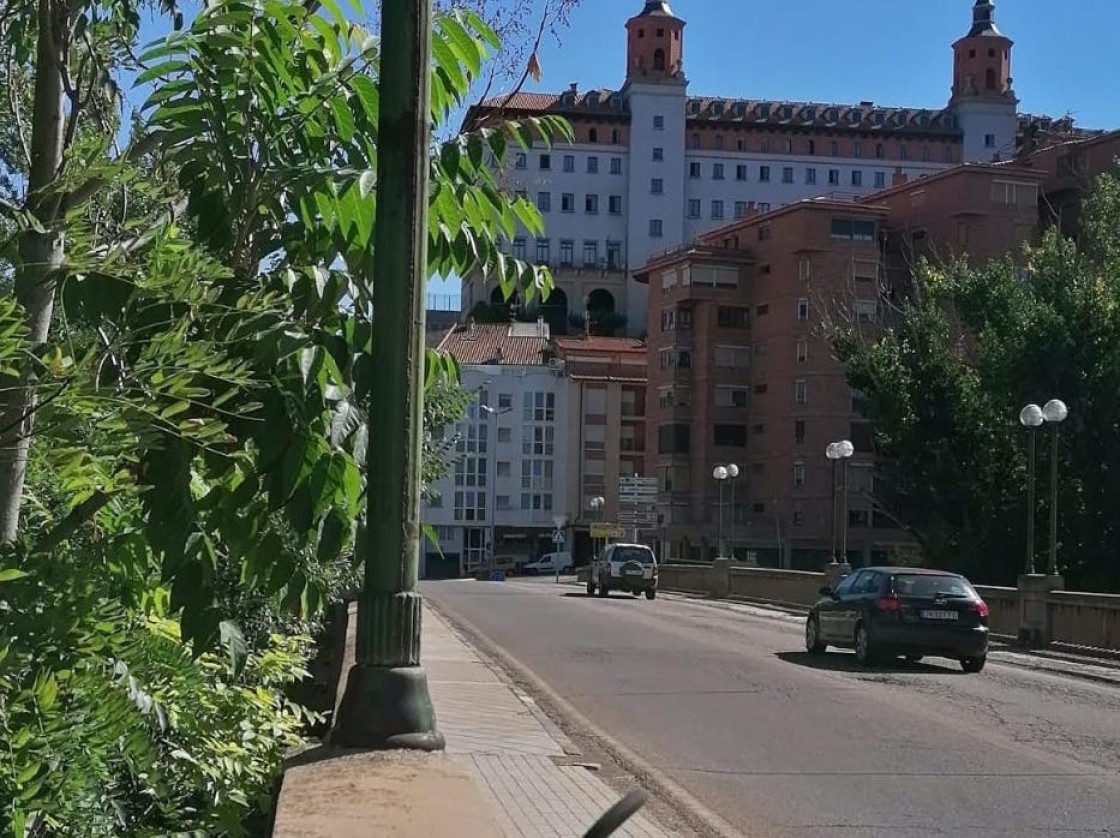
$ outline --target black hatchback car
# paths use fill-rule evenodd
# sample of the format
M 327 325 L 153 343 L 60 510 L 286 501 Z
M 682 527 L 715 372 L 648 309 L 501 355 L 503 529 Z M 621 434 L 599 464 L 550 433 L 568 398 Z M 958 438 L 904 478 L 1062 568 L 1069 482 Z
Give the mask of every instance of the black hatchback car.
M 822 599 L 812 607 L 806 623 L 806 648 L 810 653 L 821 654 L 830 646 L 853 648 L 860 663 L 870 666 L 885 658 L 904 656 L 913 662 L 927 655 L 957 659 L 965 672 L 979 673 L 985 665 L 989 642 L 988 607 L 967 579 L 957 574 L 927 569 L 888 567 L 871 567 L 857 570 L 840 581 L 835 589 L 821 588 Z

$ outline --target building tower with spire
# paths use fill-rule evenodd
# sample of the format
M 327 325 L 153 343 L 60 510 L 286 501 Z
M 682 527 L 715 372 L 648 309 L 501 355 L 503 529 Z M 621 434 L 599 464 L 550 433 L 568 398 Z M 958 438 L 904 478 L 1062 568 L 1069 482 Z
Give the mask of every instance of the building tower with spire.
M 686 112 L 688 83 L 683 70 L 684 21 L 676 17 L 665 0 L 647 0 L 641 12 L 627 22 L 627 61 L 625 85 L 622 90 L 630 115 L 627 237 L 629 264 L 643 265 L 652 255 L 685 240 L 686 170 Z M 626 298 L 626 316 L 635 331 L 642 331 L 646 320 L 647 286 L 628 279 Z M 658 181 L 661 192 L 651 199 L 650 184 Z
M 954 58 L 954 79 L 949 106 L 955 113 L 963 138 L 963 161 L 968 162 L 987 162 L 1010 159 L 1015 154 L 1018 128 L 1017 99 L 1012 87 L 1011 68 L 1012 40 L 1004 35 L 996 25 L 994 0 L 976 0 L 973 9 L 973 23 L 967 34 L 953 44 Z

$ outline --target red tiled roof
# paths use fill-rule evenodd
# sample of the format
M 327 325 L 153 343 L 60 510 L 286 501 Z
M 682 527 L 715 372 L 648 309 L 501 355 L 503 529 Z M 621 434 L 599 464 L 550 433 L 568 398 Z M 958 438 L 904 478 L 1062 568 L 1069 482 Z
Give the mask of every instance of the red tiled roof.
M 588 336 L 589 337 L 556 338 L 555 343 L 561 354 L 585 352 L 600 353 L 613 353 L 644 354 L 647 350 L 646 344 L 638 339 L 622 337 Z
M 488 324 L 458 325 L 449 330 L 440 343 L 438 349 L 451 355 L 462 365 L 495 365 L 539 366 L 547 364 L 546 351 L 550 340 L 546 326 L 543 334 L 536 334 L 537 323 L 517 323 L 513 324 Z
M 960 133 L 951 108 L 936 109 L 880 106 L 870 102 L 854 104 L 700 96 L 688 97 L 686 108 L 688 123 L 693 126 L 704 123 L 787 126 L 885 132 L 912 131 L 959 137 Z M 573 98 L 567 98 L 572 93 L 522 92 L 492 97 L 472 108 L 465 121 L 470 124 L 475 117 L 501 110 L 524 113 L 609 114 L 629 115 L 625 99 L 618 99 L 612 107 L 613 90 L 599 88 L 575 93 Z

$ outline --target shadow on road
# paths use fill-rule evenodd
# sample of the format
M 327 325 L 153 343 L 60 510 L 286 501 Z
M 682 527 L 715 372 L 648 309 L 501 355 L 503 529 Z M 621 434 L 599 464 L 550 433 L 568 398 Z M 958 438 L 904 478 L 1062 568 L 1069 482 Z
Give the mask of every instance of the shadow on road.
M 906 661 L 902 659 L 889 659 L 870 667 L 861 665 L 852 653 L 830 653 L 816 655 L 803 651 L 785 651 L 775 653 L 775 656 L 784 662 L 818 670 L 849 672 L 864 674 L 887 673 L 935 674 L 960 673 L 950 668 Z
M 589 595 L 584 591 L 568 591 L 561 593 L 561 597 L 600 599 L 599 595 Z M 612 593 L 605 598 L 620 601 L 636 601 L 641 597 L 625 594 L 615 595 Z

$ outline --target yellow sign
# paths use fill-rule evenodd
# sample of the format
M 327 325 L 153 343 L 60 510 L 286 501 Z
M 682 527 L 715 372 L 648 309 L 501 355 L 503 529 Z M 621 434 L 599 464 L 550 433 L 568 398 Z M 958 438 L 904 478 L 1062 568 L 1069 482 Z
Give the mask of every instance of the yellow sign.
M 590 536 L 594 538 L 615 539 L 624 537 L 624 530 L 617 525 L 604 523 L 594 523 L 590 525 Z

